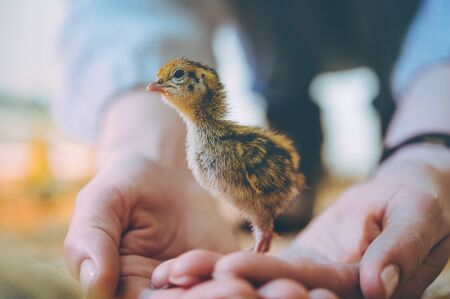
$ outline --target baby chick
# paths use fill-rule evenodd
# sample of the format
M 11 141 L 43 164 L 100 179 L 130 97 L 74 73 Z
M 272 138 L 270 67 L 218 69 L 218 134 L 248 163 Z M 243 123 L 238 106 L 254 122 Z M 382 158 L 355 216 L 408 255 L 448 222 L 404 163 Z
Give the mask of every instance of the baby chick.
M 224 118 L 227 112 L 226 94 L 217 74 L 213 68 L 185 58 L 176 58 L 163 65 L 157 75 L 157 79 L 147 86 L 147 91 L 159 92 L 167 103 L 179 112 L 187 126 L 187 135 L 186 146 L 188 165 L 199 184 L 214 195 L 229 200 L 252 225 L 256 241 L 253 252 L 265 252 L 269 250 L 273 234 L 274 217 L 288 207 L 303 186 L 303 177 L 298 171 L 300 159 L 291 141 L 282 135 L 256 127 L 243 126 Z

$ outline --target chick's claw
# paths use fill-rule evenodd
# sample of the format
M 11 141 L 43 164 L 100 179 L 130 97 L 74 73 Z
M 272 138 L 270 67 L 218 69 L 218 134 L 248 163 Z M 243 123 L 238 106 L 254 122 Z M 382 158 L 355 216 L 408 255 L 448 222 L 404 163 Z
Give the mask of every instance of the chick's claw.
M 270 250 L 271 243 L 273 236 L 273 231 L 271 230 L 255 228 L 254 231 L 255 238 L 256 242 L 254 246 L 252 251 L 256 253 L 264 253 Z

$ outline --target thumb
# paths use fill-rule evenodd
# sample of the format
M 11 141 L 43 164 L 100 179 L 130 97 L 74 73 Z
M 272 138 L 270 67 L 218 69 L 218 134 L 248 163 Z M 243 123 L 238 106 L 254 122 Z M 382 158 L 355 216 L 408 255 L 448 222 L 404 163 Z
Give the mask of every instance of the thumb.
M 64 255 L 69 269 L 73 276 L 78 279 L 85 294 L 88 299 L 95 299 L 112 298 L 115 292 L 119 275 L 120 267 L 120 259 L 118 251 L 118 247 L 120 241 L 121 229 L 119 218 L 115 213 L 114 203 L 119 200 L 119 195 L 105 188 L 93 181 L 85 189 L 81 191 L 77 198 L 74 212 L 64 244 Z
M 442 239 L 439 232 L 438 212 L 433 204 L 433 198 L 425 194 L 410 194 L 399 192 L 389 203 L 384 216 L 384 226 L 381 234 L 370 244 L 361 261 L 360 270 L 360 280 L 361 288 L 365 298 L 372 299 L 381 299 L 390 298 L 397 289 L 399 284 L 411 278 L 428 255 L 433 246 Z

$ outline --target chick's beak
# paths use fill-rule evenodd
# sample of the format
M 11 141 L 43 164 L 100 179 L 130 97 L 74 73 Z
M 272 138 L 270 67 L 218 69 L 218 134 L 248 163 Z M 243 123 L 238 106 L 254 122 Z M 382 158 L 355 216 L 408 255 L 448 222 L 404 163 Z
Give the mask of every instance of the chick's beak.
M 155 80 L 147 85 L 146 90 L 149 92 L 158 92 L 162 93 L 164 90 L 164 86 L 158 81 L 160 80 Z

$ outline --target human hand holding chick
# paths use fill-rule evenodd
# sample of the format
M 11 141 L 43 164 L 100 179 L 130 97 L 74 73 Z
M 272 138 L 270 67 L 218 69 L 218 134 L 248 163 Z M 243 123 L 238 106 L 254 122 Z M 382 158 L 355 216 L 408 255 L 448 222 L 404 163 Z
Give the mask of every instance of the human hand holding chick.
M 387 298 L 420 298 L 422 294 L 442 270 L 450 255 L 450 150 L 442 140 L 438 143 L 424 142 L 401 147 L 394 155 L 380 165 L 375 174 L 365 182 L 350 189 L 339 198 L 337 202 L 316 218 L 298 238 L 291 255 L 295 256 L 299 248 L 308 249 L 321 255 L 324 260 L 345 261 L 361 261 L 360 279 L 361 287 L 365 297 L 370 299 Z M 391 123 L 385 142 L 387 146 L 392 148 L 413 137 L 426 133 L 439 133 L 445 135 L 450 133 L 450 120 L 448 113 L 450 106 L 450 66 L 443 65 L 428 68 L 419 74 L 406 91 L 400 96 L 396 113 Z
M 192 290 L 198 292 L 205 280 L 227 277 L 234 277 L 250 282 L 256 292 L 260 285 L 274 280 L 287 278 L 303 284 L 309 289 L 317 287 L 327 288 L 343 298 L 419 298 L 425 289 L 438 275 L 447 261 L 450 253 L 450 231 L 449 205 L 450 191 L 446 183 L 449 179 L 446 170 L 450 164 L 450 156 L 446 149 L 419 147 L 406 149 L 385 164 L 372 179 L 345 192 L 337 201 L 314 220 L 277 259 L 272 257 L 242 253 L 234 253 L 223 257 L 219 254 L 202 251 L 193 251 L 174 260 L 167 261 L 156 268 L 152 280 L 154 285 L 160 287 L 169 283 L 176 286 L 187 287 L 199 284 Z M 205 292 L 215 299 L 212 289 L 209 294 L 205 287 Z M 220 287 L 220 282 L 216 282 L 216 288 Z
M 172 111 L 157 99 L 149 100 L 149 95 L 138 89 L 124 95 L 113 103 L 108 112 L 103 129 L 99 153 L 100 164 L 98 172 L 94 177 L 78 195 L 74 212 L 65 243 L 65 256 L 70 271 L 75 278 L 79 279 L 88 299 L 136 298 L 142 290 L 150 285 L 150 278 L 154 267 L 162 261 L 172 258 L 188 250 L 195 248 L 207 248 L 221 252 L 229 252 L 235 249 L 236 244 L 230 229 L 219 215 L 209 194 L 197 185 L 190 172 L 185 165 L 184 151 L 171 143 L 181 142 L 183 146 L 184 128 L 177 122 L 178 118 L 177 114 L 171 116 Z M 221 238 L 211 238 L 211 234 L 220 234 Z

